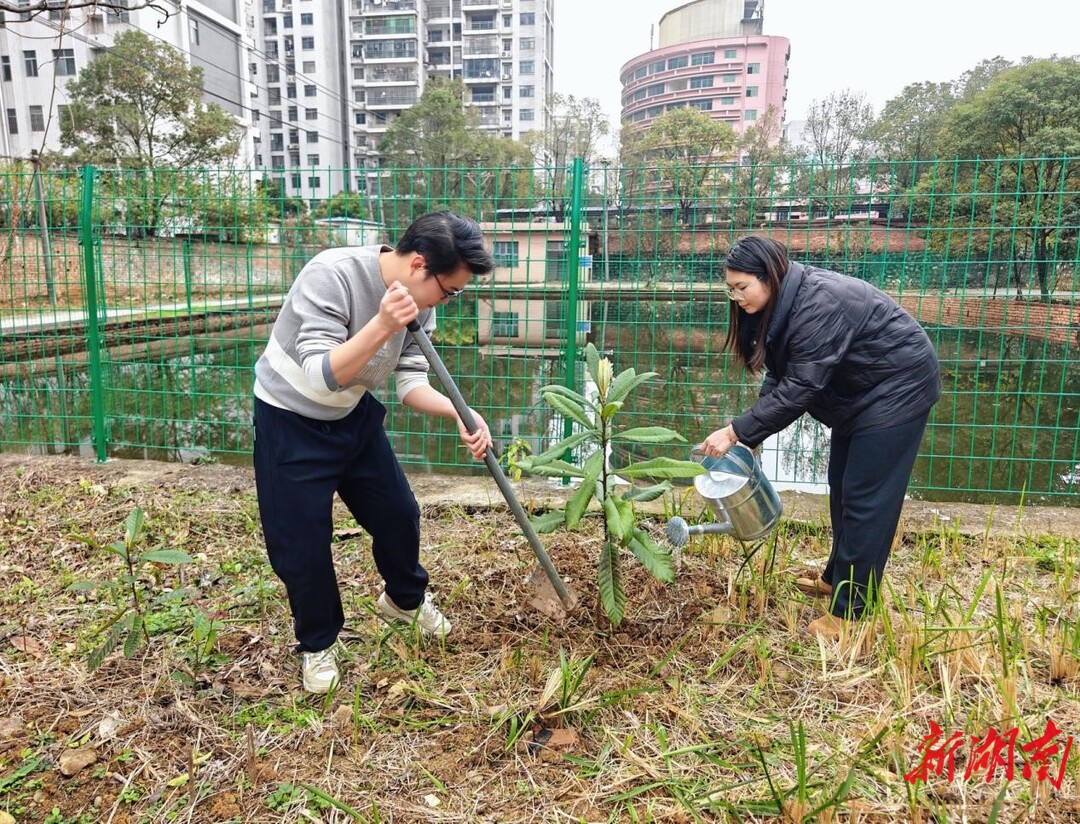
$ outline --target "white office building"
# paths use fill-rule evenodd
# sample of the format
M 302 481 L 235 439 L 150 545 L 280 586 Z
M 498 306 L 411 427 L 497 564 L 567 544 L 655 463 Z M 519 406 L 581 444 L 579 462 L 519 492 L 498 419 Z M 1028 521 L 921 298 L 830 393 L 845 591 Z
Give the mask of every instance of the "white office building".
M 244 133 L 236 166 L 245 167 L 253 162 L 253 146 L 248 107 L 253 87 L 248 78 L 249 46 L 245 33 L 248 20 L 242 13 L 242 0 L 186 0 L 180 4 L 166 0 L 161 4 L 171 12 L 166 20 L 154 8 L 123 11 L 88 8 L 66 10 L 59 7 L 31 18 L 28 13 L 4 14 L 0 27 L 0 151 L 6 160 L 29 158 L 31 151 L 60 151 L 60 118 L 68 101 L 67 86 L 92 59 L 110 48 L 116 35 L 133 26 L 188 55 L 191 64 L 201 66 L 204 73 L 204 101 L 217 104 L 235 116 Z
M 513 139 L 545 125 L 547 99 L 553 90 L 553 0 L 261 0 L 256 24 L 254 73 L 258 94 L 255 166 L 280 171 L 289 194 L 312 200 L 326 198 L 344 189 L 365 192 L 378 164 L 377 143 L 396 118 L 419 100 L 428 77 L 460 78 L 466 86 L 466 105 L 476 109 L 482 129 Z

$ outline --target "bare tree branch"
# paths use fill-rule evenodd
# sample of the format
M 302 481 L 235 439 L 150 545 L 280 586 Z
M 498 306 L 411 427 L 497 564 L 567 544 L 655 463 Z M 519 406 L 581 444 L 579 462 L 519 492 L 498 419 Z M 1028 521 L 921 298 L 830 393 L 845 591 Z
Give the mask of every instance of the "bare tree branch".
M 17 0 L 0 0 L 0 12 L 10 13 L 14 15 L 26 15 L 25 19 L 31 19 L 50 11 L 68 11 L 76 9 L 101 9 L 119 14 L 123 12 L 147 8 L 155 10 L 166 19 L 173 13 L 168 7 L 154 0 L 101 0 L 31 0 L 21 3 Z M 5 21 L 8 26 L 21 22 L 24 18 L 16 17 L 15 19 Z

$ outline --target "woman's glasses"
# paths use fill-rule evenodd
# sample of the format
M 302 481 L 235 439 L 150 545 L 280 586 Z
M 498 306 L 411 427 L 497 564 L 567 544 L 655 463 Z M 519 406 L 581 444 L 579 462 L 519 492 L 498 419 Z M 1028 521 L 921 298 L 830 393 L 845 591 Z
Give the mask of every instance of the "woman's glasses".
M 464 287 L 448 290 L 443 283 L 437 274 L 433 274 L 434 277 L 443 295 L 443 300 L 450 300 L 459 296 L 464 292 Z
M 744 286 L 733 286 L 726 283 L 719 284 L 719 290 L 730 299 L 738 301 L 746 298 L 746 292 L 753 284 L 748 284 Z

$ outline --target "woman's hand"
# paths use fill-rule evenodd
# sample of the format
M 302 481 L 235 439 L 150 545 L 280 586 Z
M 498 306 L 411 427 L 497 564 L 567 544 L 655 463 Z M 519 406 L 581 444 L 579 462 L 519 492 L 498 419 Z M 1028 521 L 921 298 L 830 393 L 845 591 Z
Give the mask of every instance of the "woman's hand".
M 475 459 L 480 460 L 484 459 L 487 449 L 493 446 L 493 443 L 488 426 L 482 416 L 474 410 L 470 409 L 476 425 L 476 431 L 470 434 L 462 421 L 458 418 L 459 433 L 463 442 Z
M 724 455 L 738 442 L 738 438 L 732 426 L 729 425 L 721 429 L 715 431 L 706 438 L 702 445 L 702 450 L 707 456 L 719 458 Z

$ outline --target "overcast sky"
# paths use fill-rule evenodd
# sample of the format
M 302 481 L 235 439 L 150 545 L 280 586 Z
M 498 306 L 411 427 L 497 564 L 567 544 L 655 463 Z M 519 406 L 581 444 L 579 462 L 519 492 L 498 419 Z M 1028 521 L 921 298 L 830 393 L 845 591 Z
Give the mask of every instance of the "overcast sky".
M 764 8 L 764 34 L 789 37 L 791 50 L 787 120 L 802 120 L 812 101 L 845 88 L 864 91 L 877 112 L 909 82 L 953 80 L 982 59 L 1000 55 L 1013 60 L 1026 56 L 1080 55 L 1080 0 L 904 0 L 887 4 L 873 0 L 766 0 Z M 617 132 L 620 107 L 619 69 L 626 61 L 650 49 L 650 28 L 665 12 L 682 4 L 685 0 L 555 0 L 555 91 L 598 99 Z

